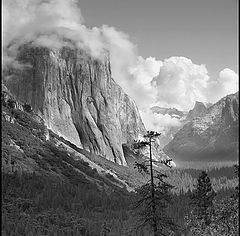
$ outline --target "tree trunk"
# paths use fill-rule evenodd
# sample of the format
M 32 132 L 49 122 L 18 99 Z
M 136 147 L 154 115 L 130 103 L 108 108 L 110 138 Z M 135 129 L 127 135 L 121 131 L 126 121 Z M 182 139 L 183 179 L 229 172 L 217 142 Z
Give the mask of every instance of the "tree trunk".
M 153 218 L 152 225 L 154 233 L 154 236 L 157 236 L 157 230 L 156 217 L 156 213 L 155 196 L 154 182 L 153 173 L 152 159 L 151 144 L 151 137 L 150 139 L 149 145 L 150 147 L 150 167 L 151 183 L 151 194 L 152 202 L 151 200 L 152 206 L 152 216 Z

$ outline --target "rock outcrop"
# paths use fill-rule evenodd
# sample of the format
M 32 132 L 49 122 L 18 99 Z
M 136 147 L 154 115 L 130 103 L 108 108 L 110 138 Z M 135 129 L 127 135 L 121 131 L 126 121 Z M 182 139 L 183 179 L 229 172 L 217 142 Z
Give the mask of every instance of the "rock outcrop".
M 197 117 L 203 117 L 207 112 L 207 108 L 204 104 L 204 103 L 196 101 L 193 109 L 189 111 L 189 112 L 186 118 L 188 120 L 192 120 Z
M 32 108 L 38 115 L 42 117 L 47 127 L 76 145 L 89 151 L 103 156 L 106 158 L 119 164 L 126 165 L 126 161 L 123 154 L 122 145 L 133 141 L 146 132 L 137 108 L 135 104 L 116 83 L 111 77 L 111 68 L 109 58 L 107 54 L 103 60 L 93 58 L 84 51 L 65 47 L 57 51 L 50 50 L 46 48 L 31 47 L 26 45 L 19 50 L 18 60 L 22 63 L 26 63 L 31 65 L 20 71 L 14 71 L 8 72 L 11 76 L 5 83 L 8 89 L 23 103 L 30 104 Z
M 9 115 L 5 112 L 3 110 L 2 115 L 2 119 L 8 122 L 13 123 L 15 122 L 15 118 L 10 115 Z
M 164 151 L 171 157 L 177 158 L 180 160 L 225 160 L 229 159 L 236 160 L 238 156 L 239 144 L 238 145 L 239 139 L 239 94 L 237 93 L 226 96 L 213 105 L 208 108 L 204 116 L 194 118 L 189 122 L 183 126 L 183 128 L 178 131 L 171 142 L 164 147 Z

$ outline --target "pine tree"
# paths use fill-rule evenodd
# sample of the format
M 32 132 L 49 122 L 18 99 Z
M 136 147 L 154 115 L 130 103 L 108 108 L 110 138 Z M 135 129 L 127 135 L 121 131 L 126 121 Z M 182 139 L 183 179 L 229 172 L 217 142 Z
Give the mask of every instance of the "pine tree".
M 211 182 L 210 179 L 207 174 L 206 171 L 202 171 L 198 179 L 197 187 L 193 192 L 191 198 L 191 205 L 193 208 L 193 213 L 196 214 L 196 215 L 199 220 L 204 220 L 205 225 L 209 225 L 211 222 L 211 216 L 213 208 L 213 200 L 216 195 L 216 194 L 212 188 Z
M 198 196 L 195 189 L 195 193 L 199 199 L 194 199 L 195 209 L 189 215 L 185 217 L 187 225 L 187 229 L 190 231 L 190 235 L 203 235 L 234 236 L 239 235 L 239 209 L 237 192 L 232 196 L 227 196 L 220 200 L 211 201 L 210 196 L 214 197 L 214 194 L 212 190 L 208 191 L 208 198 L 209 204 L 208 202 L 209 207 L 205 208 L 205 212 L 212 213 L 205 216 L 201 212 L 201 210 L 196 211 L 196 208 L 199 208 L 197 202 L 200 202 L 200 197 L 199 193 Z M 205 173 L 201 175 L 203 179 L 207 182 L 209 187 L 205 189 L 210 189 L 209 179 L 208 181 Z M 208 219 L 208 223 L 206 225 L 205 221 L 208 216 L 212 220 Z M 236 170 L 236 175 L 238 172 L 238 168 L 239 167 L 235 166 Z M 206 196 L 202 196 L 203 199 L 206 199 Z M 197 214 L 195 213 L 199 213 L 199 217 Z M 213 209 L 215 210 L 208 210 Z
M 167 216 L 166 210 L 170 201 L 170 191 L 173 187 L 164 180 L 167 176 L 159 171 L 153 168 L 153 163 L 157 163 L 167 165 L 165 166 L 171 167 L 170 164 L 171 160 L 166 160 L 156 161 L 152 159 L 152 144 L 160 134 L 156 132 L 152 131 L 148 131 L 144 137 L 146 141 L 136 142 L 136 148 L 140 149 L 144 147 L 149 146 L 149 159 L 141 163 L 135 163 L 135 167 L 138 168 L 139 172 L 150 174 L 150 181 L 136 190 L 136 200 L 134 208 L 138 216 L 140 216 L 141 223 L 140 226 L 145 226 L 150 224 L 153 230 L 154 236 L 161 235 L 169 235 L 169 231 L 173 231 L 175 225 L 171 218 Z

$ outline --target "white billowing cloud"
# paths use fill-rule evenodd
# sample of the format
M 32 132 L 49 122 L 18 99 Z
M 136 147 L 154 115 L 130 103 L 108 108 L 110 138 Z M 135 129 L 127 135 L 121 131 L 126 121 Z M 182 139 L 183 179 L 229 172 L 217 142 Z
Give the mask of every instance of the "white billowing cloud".
M 131 78 L 129 73 L 128 72 L 128 68 L 135 64 L 137 60 L 137 46 L 132 43 L 129 39 L 128 35 L 122 32 L 118 31 L 116 31 L 113 27 L 103 26 L 102 29 L 104 40 L 107 47 L 110 52 L 110 59 L 112 72 L 112 76 L 116 81 L 122 88 L 126 89 L 126 92 L 131 93 L 131 87 L 133 78 Z
M 160 71 L 160 67 L 162 66 L 162 62 L 157 60 L 156 59 L 152 57 L 148 57 L 147 59 L 142 58 L 144 57 L 139 56 L 138 59 L 137 64 L 129 69 L 130 74 L 131 74 L 137 78 L 141 84 L 149 84 L 152 80 L 154 77 L 158 76 L 158 75 Z
M 162 62 L 155 59 L 155 58 L 151 57 L 144 59 L 143 57 L 139 56 L 137 59 L 136 63 L 130 66 L 128 70 L 132 78 L 131 80 L 132 82 L 131 87 L 131 91 L 129 91 L 129 95 L 136 101 L 139 108 L 145 110 L 150 108 L 155 102 L 155 100 L 157 93 L 156 89 L 153 87 L 151 83 L 154 77 L 158 76 Z
M 163 114 L 152 113 L 152 112 L 150 109 L 145 111 L 140 111 L 140 114 L 142 118 L 147 130 L 153 130 L 159 132 L 160 132 L 164 135 L 171 127 L 178 127 L 182 125 L 179 119 L 177 118 L 173 118 L 168 114 L 163 115 Z
M 206 96 L 209 102 L 215 103 L 216 102 L 225 96 L 236 92 L 238 91 L 239 82 L 238 77 L 239 77 L 237 73 L 232 70 L 228 68 L 226 68 L 221 71 L 220 72 L 218 78 L 212 78 L 209 80 L 208 87 L 205 93 L 206 93 Z
M 207 84 L 209 79 L 208 72 L 205 65 L 198 65 L 193 63 L 190 59 L 183 57 L 171 57 L 164 60 L 160 69 L 159 76 L 152 81 L 152 86 L 156 88 L 158 94 L 156 100 L 158 104 L 164 107 L 173 107 L 177 108 L 181 110 L 188 110 L 192 108 L 196 100 L 199 101 L 207 101 L 203 91 L 207 88 Z
M 3 42 L 4 46 L 8 46 L 9 44 L 13 44 L 20 40 L 20 43 L 29 41 L 30 40 L 34 40 L 43 34 L 44 34 L 49 36 L 53 34 L 57 35 L 55 31 L 62 28 L 62 32 L 66 29 L 73 30 L 77 28 L 81 24 L 82 18 L 81 14 L 80 9 L 75 7 L 75 2 L 70 0 L 71 1 L 59 0 L 48 0 L 50 1 L 37 0 L 33 1 L 29 0 L 3 0 Z M 63 35 L 59 35 L 58 41 L 60 42 Z
M 219 80 L 221 85 L 222 84 L 223 89 L 226 94 L 229 94 L 234 93 L 238 91 L 238 75 L 232 70 L 228 68 L 223 69 L 225 70 L 220 71 L 219 76 Z
M 71 0 L 10 0 L 12 1 L 3 0 L 3 49 L 4 53 L 3 57 L 16 57 L 18 46 L 24 43 L 30 43 L 37 45 L 56 49 L 66 45 L 73 46 L 87 50 L 92 56 L 100 58 L 107 50 L 111 52 L 113 56 L 118 52 L 118 57 L 122 58 L 121 51 L 123 55 L 127 53 L 127 57 L 125 59 L 126 63 L 130 60 L 129 57 L 131 53 L 135 55 L 134 48 L 135 46 L 129 40 L 127 35 L 111 27 L 105 25 L 99 28 L 95 27 L 91 28 L 86 27 L 83 23 L 83 18 L 81 14 L 81 11 L 77 4 L 77 1 Z
M 158 105 L 165 107 L 174 107 L 183 110 L 187 111 L 193 108 L 195 101 L 200 101 L 204 103 L 209 102 L 214 103 L 223 97 L 229 94 L 234 93 L 238 91 L 238 75 L 232 70 L 228 68 L 223 69 L 219 74 L 219 78 L 211 78 L 208 74 L 206 66 L 202 64 L 200 65 L 194 64 L 190 59 L 183 57 L 171 57 L 164 60 L 160 69 L 159 76 L 153 79 L 152 85 L 157 91 L 157 95 L 155 100 Z
M 2 19 L 3 33 L 2 40 L 3 38 L 3 61 L 6 63 L 5 57 L 15 59 L 16 53 L 17 55 L 18 46 L 24 43 L 31 42 L 44 46 L 48 45 L 52 47 L 61 47 L 63 42 L 64 33 L 67 29 L 71 30 L 81 24 L 81 14 L 78 8 L 74 8 L 74 1 L 55 0 L 47 1 L 37 0 L 33 1 L 29 0 L 3 0 L 3 15 Z

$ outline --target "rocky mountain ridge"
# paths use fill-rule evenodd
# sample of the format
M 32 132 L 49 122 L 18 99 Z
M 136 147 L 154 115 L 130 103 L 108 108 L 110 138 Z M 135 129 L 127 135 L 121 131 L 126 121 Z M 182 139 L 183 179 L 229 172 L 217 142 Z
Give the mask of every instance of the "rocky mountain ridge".
M 202 104 L 196 104 L 200 105 L 202 113 L 198 117 L 192 118 L 192 120 L 184 125 L 176 134 L 171 142 L 164 147 L 164 151 L 171 157 L 179 158 L 179 160 L 216 160 L 229 158 L 234 160 L 237 158 L 239 147 L 238 143 L 239 137 L 238 127 L 239 127 L 239 92 L 226 96 L 211 106 L 207 110 L 201 108 L 203 108 Z

